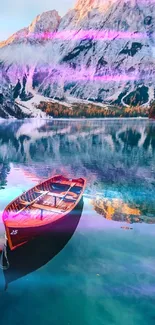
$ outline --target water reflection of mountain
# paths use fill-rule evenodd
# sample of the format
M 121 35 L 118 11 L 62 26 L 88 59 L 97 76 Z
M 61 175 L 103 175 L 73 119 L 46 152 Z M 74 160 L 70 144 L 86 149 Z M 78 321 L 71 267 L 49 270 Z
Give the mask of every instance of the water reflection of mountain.
M 84 121 L 40 121 L 29 121 L 21 122 L 23 121 L 5 122 L 0 124 L 0 157 L 5 156 L 2 152 L 5 145 L 9 146 L 8 151 L 5 155 L 8 159 L 11 155 L 13 150 L 23 162 L 23 155 L 25 159 L 30 158 L 35 161 L 42 158 L 41 153 L 45 156 L 50 154 L 51 158 L 57 154 L 60 154 L 67 149 L 72 152 L 85 152 L 90 154 L 90 150 L 94 149 L 94 145 L 98 152 L 102 149 L 103 153 L 108 148 L 112 151 L 117 151 L 122 152 L 127 148 L 139 148 L 143 149 L 147 152 L 149 146 L 153 151 L 155 148 L 155 124 L 145 120 L 139 121 L 115 121 L 115 125 L 112 121 Z M 40 149 L 40 154 L 38 153 L 38 149 Z M 55 143 L 56 145 L 57 151 L 55 148 Z
M 50 121 L 40 120 L 10 121 L 1 122 L 0 127 L 0 161 L 5 162 L 13 162 L 29 174 L 40 178 L 50 176 L 51 174 L 60 173 L 78 176 L 82 175 L 88 178 L 88 190 L 96 189 L 101 192 L 109 186 L 115 190 L 123 191 L 123 195 L 130 195 L 130 199 L 131 203 L 136 200 L 136 204 L 144 205 L 144 210 L 148 210 L 148 195 L 149 197 L 149 207 L 152 206 L 155 212 L 155 205 L 153 198 L 155 179 L 155 122 L 147 120 L 85 120 L 77 121 L 66 120 L 58 121 L 54 120 Z
M 0 162 L 0 189 L 6 188 L 5 187 L 7 183 L 7 175 L 9 174 L 10 170 L 10 168 L 9 163 L 5 162 Z
M 109 199 L 105 198 L 103 199 L 99 198 L 97 199 L 92 201 L 93 206 L 95 210 L 98 214 L 103 215 L 106 219 L 115 221 L 126 222 L 130 224 L 137 223 L 142 223 L 142 222 L 150 224 L 154 224 L 155 222 L 155 216 L 149 217 L 143 214 L 143 210 L 137 207 L 131 206 L 119 199 Z

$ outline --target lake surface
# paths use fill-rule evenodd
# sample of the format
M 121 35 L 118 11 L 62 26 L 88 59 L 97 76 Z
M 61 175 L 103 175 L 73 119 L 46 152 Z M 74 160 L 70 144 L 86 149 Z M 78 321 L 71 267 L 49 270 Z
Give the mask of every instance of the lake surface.
M 155 173 L 155 122 L 141 119 L 129 120 L 84 120 L 79 121 L 59 120 L 50 120 L 0 121 L 0 212 L 13 199 L 24 191 L 43 179 L 59 173 L 69 176 L 86 177 L 87 183 L 86 194 L 77 227 L 73 232 L 70 240 L 58 251 L 56 256 L 46 261 L 38 263 L 37 268 L 26 272 L 25 277 L 18 276 L 18 270 L 21 266 L 21 259 L 17 259 L 16 266 L 16 280 L 9 283 L 7 291 L 4 291 L 5 277 L 5 272 L 0 271 L 0 325 L 13 324 L 82 325 L 155 325 Z M 34 264 L 35 255 L 39 252 L 41 261 L 44 253 L 40 251 L 41 247 L 36 245 L 34 251 L 29 249 L 23 257 L 25 264 Z M 3 225 L 1 221 L 0 226 L 1 238 L 4 231 Z M 13 258 L 10 267 L 10 275 L 13 262 Z

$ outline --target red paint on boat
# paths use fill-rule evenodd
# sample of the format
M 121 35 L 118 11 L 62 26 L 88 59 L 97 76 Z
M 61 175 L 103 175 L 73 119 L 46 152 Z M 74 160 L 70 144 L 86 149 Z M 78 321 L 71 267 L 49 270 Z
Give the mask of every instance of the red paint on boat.
M 18 197 L 9 204 L 6 208 L 3 213 L 3 221 L 5 226 L 8 243 L 11 250 L 14 250 L 15 248 L 24 244 L 35 237 L 40 235 L 46 232 L 49 233 L 52 227 L 58 223 L 76 207 L 80 200 L 82 196 L 86 186 L 86 179 L 82 178 L 76 178 L 70 179 L 65 177 L 61 175 L 58 175 L 46 180 L 32 188 Z

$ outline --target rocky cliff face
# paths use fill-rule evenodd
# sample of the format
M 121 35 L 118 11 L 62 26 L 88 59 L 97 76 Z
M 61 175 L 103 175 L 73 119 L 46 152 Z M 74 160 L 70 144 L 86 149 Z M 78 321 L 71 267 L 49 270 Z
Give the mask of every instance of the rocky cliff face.
M 81 18 L 87 15 L 88 13 L 94 9 L 96 9 L 102 12 L 104 12 L 110 8 L 117 0 L 77 0 L 76 4 L 75 5 L 75 10 L 77 10 L 78 11 Z
M 29 93 L 32 89 L 47 97 L 70 101 L 75 98 L 110 104 L 116 103 L 123 105 L 135 105 L 139 104 L 144 105 L 154 98 L 155 80 L 155 36 L 154 32 L 155 20 L 155 3 L 150 0 L 141 1 L 141 0 L 122 1 L 116 0 L 103 1 L 99 0 L 80 0 L 76 2 L 74 9 L 69 11 L 62 19 L 56 11 L 51 11 L 38 16 L 29 27 L 22 30 L 11 37 L 8 41 L 1 43 L 0 54 L 2 90 L 9 85 L 13 87 L 17 84 L 19 78 L 20 82 L 26 73 L 26 79 L 25 92 Z

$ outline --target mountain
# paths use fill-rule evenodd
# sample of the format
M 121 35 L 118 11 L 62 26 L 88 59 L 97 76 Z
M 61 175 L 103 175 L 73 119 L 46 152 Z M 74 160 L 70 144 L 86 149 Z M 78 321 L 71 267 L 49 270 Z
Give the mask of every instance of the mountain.
M 40 101 L 62 101 L 70 103 L 80 100 L 92 101 L 97 103 L 114 104 L 126 106 L 139 104 L 145 107 L 155 97 L 155 35 L 154 31 L 155 19 L 155 3 L 151 0 L 108 0 L 78 0 L 74 8 L 61 18 L 55 9 L 37 16 L 30 26 L 16 33 L 6 41 L 0 43 L 0 81 L 1 85 L 0 94 L 0 116 L 8 114 L 8 105 L 13 111 L 14 116 L 25 114 L 25 116 L 37 116 L 44 113 L 38 112 L 37 106 Z
M 75 11 L 76 9 L 79 13 L 81 18 L 87 15 L 87 13 L 95 9 L 99 10 L 103 12 L 104 12 L 114 4 L 117 0 L 84 0 L 77 0 L 75 7 Z

